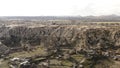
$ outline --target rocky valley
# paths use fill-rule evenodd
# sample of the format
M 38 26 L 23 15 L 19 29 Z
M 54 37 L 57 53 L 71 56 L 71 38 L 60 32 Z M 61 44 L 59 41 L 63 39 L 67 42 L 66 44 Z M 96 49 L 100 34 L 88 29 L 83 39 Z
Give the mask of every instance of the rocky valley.
M 1 23 L 0 30 L 0 68 L 119 68 L 120 66 L 120 23 L 118 22 L 112 22 L 108 23 L 104 22 L 84 23 L 78 23 L 81 21 L 73 21 L 69 20 L 65 21 L 66 20 L 58 21 L 56 21 L 61 23 L 57 23 L 53 21 L 52 20 L 51 25 L 47 20 L 48 24 L 43 23 L 39 23 L 39 21 L 31 22 L 23 23 L 23 21 L 17 21 L 12 19 L 12 23 L 4 23 L 6 24 Z M 71 24 L 71 22 L 76 22 L 75 24 Z M 15 22 L 21 22 L 16 24 Z M 11 20 L 9 21 L 6 22 L 11 22 Z

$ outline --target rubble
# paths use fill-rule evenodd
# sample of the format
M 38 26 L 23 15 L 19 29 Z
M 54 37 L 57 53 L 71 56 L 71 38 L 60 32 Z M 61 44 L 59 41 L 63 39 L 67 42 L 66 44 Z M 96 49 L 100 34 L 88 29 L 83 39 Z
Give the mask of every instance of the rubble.
M 120 61 L 120 55 L 117 55 L 112 58 L 115 60 L 116 60 Z
M 13 68 L 24 68 L 26 66 L 30 66 L 30 64 L 28 60 L 29 59 L 19 58 L 15 57 L 11 59 L 10 58 L 9 65 L 10 67 Z
M 84 68 L 84 66 L 83 65 L 79 65 L 79 67 L 77 68 Z

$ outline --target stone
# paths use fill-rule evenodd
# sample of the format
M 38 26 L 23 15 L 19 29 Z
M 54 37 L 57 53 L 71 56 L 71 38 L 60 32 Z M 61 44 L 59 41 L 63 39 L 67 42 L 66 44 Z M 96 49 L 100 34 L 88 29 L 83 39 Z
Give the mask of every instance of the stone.
M 84 68 L 84 67 L 81 63 L 78 68 Z

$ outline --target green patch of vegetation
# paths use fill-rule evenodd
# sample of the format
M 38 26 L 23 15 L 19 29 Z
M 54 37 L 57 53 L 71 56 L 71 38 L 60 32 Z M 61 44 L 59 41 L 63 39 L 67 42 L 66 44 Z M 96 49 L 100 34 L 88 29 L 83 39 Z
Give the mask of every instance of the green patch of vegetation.
M 103 59 L 105 60 L 101 60 L 97 61 L 95 66 L 93 67 L 96 68 L 110 68 L 110 66 L 114 64 L 113 60 L 111 59 Z
M 114 62 L 112 62 L 114 61 L 108 58 L 104 58 L 100 59 L 101 58 L 97 59 L 95 58 L 93 59 L 86 59 L 84 63 L 82 64 L 86 67 L 84 68 L 110 68 L 111 64 L 112 66 Z M 96 59 L 96 60 L 95 61 L 95 59 Z
M 91 60 L 87 60 L 82 64 L 86 67 L 84 68 L 91 68 L 92 64 L 92 61 Z
M 65 66 L 69 67 L 72 66 L 72 62 L 71 62 L 68 60 L 60 60 L 52 59 L 51 61 L 50 59 L 50 64 L 56 66 Z
M 5 60 L 1 62 L 0 67 L 1 68 L 9 68 L 8 64 L 8 60 Z
M 27 52 L 29 51 L 16 52 L 9 55 L 11 57 L 29 57 L 37 55 L 43 55 L 47 53 L 45 52 L 43 47 L 37 46 L 35 50 L 31 51 Z
M 34 59 L 34 61 L 37 61 L 45 59 L 46 58 L 36 58 L 38 59 Z
M 79 62 L 84 58 L 84 55 L 78 54 L 80 55 L 72 55 L 72 58 Z
M 52 59 L 51 61 L 50 59 L 50 64 L 53 65 L 61 65 L 60 61 L 56 60 L 57 59 Z
M 72 62 L 71 62 L 67 60 L 63 60 L 62 63 L 62 65 L 67 66 L 72 66 Z

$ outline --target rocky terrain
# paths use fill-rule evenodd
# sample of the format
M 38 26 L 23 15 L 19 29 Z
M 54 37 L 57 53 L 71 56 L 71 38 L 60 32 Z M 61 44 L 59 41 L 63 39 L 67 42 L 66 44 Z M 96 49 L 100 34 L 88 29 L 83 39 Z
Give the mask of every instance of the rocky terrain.
M 120 66 L 120 28 L 119 23 L 109 23 L 111 24 L 105 23 L 93 23 L 89 24 L 69 25 L 58 25 L 55 23 L 53 24 L 46 25 L 42 24 L 32 24 L 28 25 L 24 24 L 7 24 L 0 26 L 0 68 L 119 68 Z

